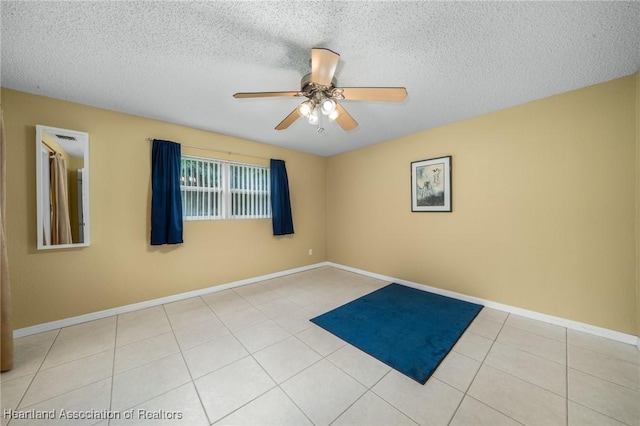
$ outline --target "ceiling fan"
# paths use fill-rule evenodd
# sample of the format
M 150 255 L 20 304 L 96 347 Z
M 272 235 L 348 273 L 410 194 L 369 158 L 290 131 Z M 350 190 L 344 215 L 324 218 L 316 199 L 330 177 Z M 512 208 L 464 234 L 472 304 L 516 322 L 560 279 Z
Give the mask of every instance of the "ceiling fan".
M 319 123 L 322 115 L 331 121 L 335 121 L 346 131 L 356 128 L 358 124 L 354 118 L 337 102 L 343 100 L 401 102 L 407 97 L 406 87 L 336 87 L 336 81 L 334 74 L 339 61 L 340 55 L 328 49 L 322 48 L 313 48 L 311 56 L 311 73 L 306 75 L 301 79 L 301 91 L 263 92 L 249 92 L 233 94 L 234 98 L 289 97 L 304 97 L 308 98 L 303 102 L 274 128 L 278 130 L 285 130 L 300 117 L 306 118 L 311 125 L 318 125 L 318 132 L 324 131 Z

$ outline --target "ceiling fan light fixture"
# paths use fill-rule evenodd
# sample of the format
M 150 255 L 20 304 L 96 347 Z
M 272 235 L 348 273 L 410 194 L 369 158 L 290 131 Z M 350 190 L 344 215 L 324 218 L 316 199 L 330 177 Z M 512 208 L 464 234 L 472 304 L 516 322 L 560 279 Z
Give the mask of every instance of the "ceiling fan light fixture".
M 321 105 L 321 110 L 322 114 L 328 116 L 333 113 L 336 109 L 336 102 L 330 98 L 326 98 L 322 100 Z
M 334 121 L 339 115 L 339 114 L 338 110 L 334 109 L 334 111 L 327 115 L 327 116 L 330 121 Z
M 314 108 L 310 113 L 308 117 L 308 120 L 309 124 L 314 125 L 318 124 L 319 119 L 318 108 Z
M 298 110 L 299 113 L 302 117 L 309 118 L 312 112 L 315 108 L 315 106 L 312 101 L 308 100 L 299 105 Z

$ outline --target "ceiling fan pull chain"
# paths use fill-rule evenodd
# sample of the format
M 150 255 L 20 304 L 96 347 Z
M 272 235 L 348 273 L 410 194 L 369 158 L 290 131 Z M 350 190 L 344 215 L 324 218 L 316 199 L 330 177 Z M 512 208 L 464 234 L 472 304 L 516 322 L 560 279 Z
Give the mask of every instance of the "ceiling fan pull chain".
M 324 127 L 323 129 L 322 124 L 323 114 L 319 113 L 321 114 L 318 114 L 318 126 L 317 131 L 318 133 L 322 133 L 324 131 Z

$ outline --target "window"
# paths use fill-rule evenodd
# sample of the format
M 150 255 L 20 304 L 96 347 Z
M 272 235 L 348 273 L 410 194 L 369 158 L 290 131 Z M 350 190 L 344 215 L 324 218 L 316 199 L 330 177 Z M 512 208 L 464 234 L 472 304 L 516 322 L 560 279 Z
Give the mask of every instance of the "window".
M 230 187 L 228 192 L 231 194 L 231 209 L 230 218 L 267 218 L 271 217 L 270 191 L 270 183 L 269 168 L 257 166 L 234 163 L 227 163 Z
M 257 218 L 271 218 L 270 193 L 270 179 L 268 167 L 222 161 L 190 156 L 182 156 L 181 167 L 181 190 L 183 206 L 183 220 L 203 220 Z

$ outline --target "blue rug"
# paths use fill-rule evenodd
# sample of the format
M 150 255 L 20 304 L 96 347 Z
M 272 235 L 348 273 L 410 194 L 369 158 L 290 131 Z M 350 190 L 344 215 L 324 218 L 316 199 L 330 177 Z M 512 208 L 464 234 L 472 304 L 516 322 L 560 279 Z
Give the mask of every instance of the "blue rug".
M 314 323 L 400 372 L 417 381 L 423 385 L 435 370 L 482 308 L 482 306 L 393 283 L 353 301 L 312 319 Z

